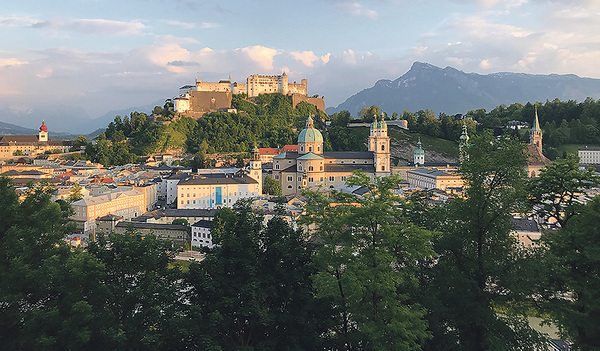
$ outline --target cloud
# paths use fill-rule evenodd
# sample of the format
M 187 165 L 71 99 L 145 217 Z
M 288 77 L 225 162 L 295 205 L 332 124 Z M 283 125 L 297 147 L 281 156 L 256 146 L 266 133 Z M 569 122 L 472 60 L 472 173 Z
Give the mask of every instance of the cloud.
M 349 2 L 339 2 L 336 6 L 340 9 L 347 15 L 354 17 L 365 17 L 374 20 L 376 20 L 378 16 L 377 12 L 366 8 L 358 2 L 351 1 Z
M 27 64 L 27 61 L 14 58 L 0 58 L 0 67 L 17 66 L 23 65 Z
M 176 20 L 163 20 L 161 21 L 169 25 L 178 27 L 189 30 L 197 28 L 206 29 L 217 28 L 221 26 L 217 24 L 209 22 L 194 23 L 178 21 Z
M 255 46 L 247 47 L 241 49 L 241 53 L 242 52 L 247 55 L 250 59 L 259 64 L 259 66 L 265 69 L 269 70 L 273 69 L 273 60 L 274 56 L 278 54 L 278 50 L 258 45 Z
M 291 52 L 290 55 L 296 60 L 302 62 L 305 66 L 312 67 L 315 61 L 319 60 L 319 58 L 311 51 L 303 51 L 301 52 Z
M 27 26 L 31 26 L 39 22 L 38 20 L 35 20 L 30 17 L 26 16 L 0 16 L 0 25 L 5 26 L 21 26 L 19 27 Z
M 77 32 L 87 34 L 112 35 L 122 35 L 139 34 L 145 29 L 145 25 L 138 21 L 129 21 L 127 22 L 102 19 L 52 19 L 50 20 L 38 22 L 32 25 L 33 28 L 48 29 L 60 31 L 64 30 Z

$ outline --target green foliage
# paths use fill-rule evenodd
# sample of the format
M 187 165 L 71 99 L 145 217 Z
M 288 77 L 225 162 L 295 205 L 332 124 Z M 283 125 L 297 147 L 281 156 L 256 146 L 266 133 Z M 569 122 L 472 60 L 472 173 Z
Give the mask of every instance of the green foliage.
M 540 172 L 539 177 L 530 179 L 528 186 L 528 193 L 531 204 L 536 206 L 537 212 L 542 218 L 555 220 L 562 228 L 567 226 L 569 220 L 574 216 L 581 212 L 583 205 L 577 197 L 586 190 L 590 189 L 600 184 L 600 177 L 594 174 L 594 169 L 580 170 L 578 165 L 579 159 L 576 155 L 569 154 L 565 160 L 557 161 L 543 168 Z
M 366 186 L 373 190 L 363 197 L 334 192 L 331 197 L 318 193 L 309 192 L 303 224 L 314 226 L 313 236 L 321 243 L 315 257 L 320 272 L 313 278 L 318 295 L 332 300 L 335 308 L 335 324 L 330 331 L 330 349 L 341 350 L 367 349 L 372 350 L 409 349 L 419 349 L 418 345 L 429 337 L 424 309 L 414 301 L 416 294 L 415 276 L 418 262 L 431 259 L 433 252 L 430 246 L 431 232 L 420 229 L 403 220 L 401 213 L 396 204 L 402 201 L 390 191 L 399 183 L 398 177 L 382 178 L 373 183 L 365 174 L 358 174 L 349 180 L 349 184 Z
M 221 245 L 207 252 L 205 259 L 198 264 L 192 264 L 187 278 L 193 288 L 189 297 L 197 312 L 193 315 L 189 325 L 201 325 L 203 330 L 193 329 L 188 347 L 233 350 L 307 350 L 322 349 L 321 336 L 330 317 L 330 312 L 325 302 L 314 298 L 311 283 L 311 276 L 316 271 L 311 262 L 311 247 L 298 231 L 293 230 L 283 219 L 276 217 L 263 227 L 262 217 L 253 213 L 246 202 L 238 202 L 233 209 L 225 208 L 221 210 L 213 228 L 214 238 Z
M 519 248 L 510 233 L 512 229 L 510 220 L 512 212 L 520 212 L 522 203 L 525 156 L 518 141 L 505 138 L 496 139 L 490 133 L 472 139 L 472 145 L 468 147 L 459 169 L 466 186 L 466 198 L 456 199 L 444 206 L 438 208 L 437 222 L 428 223 L 442 233 L 434 242 L 434 249 L 438 254 L 437 263 L 424 271 L 422 282 L 425 292 L 424 304 L 430 309 L 429 322 L 435 337 L 427 347 L 432 349 L 481 350 L 533 349 L 541 339 L 528 325 L 526 318 L 519 310 L 506 311 L 506 315 L 497 315 L 494 305 L 523 301 L 532 290 L 532 283 L 537 277 L 528 275 L 532 257 Z
M 552 294 L 547 305 L 553 319 L 560 327 L 564 335 L 573 341 L 575 349 L 586 350 L 594 350 L 600 348 L 600 291 L 598 287 L 600 283 L 600 231 L 597 226 L 600 221 L 600 197 L 596 197 L 586 205 L 580 207 L 578 213 L 571 217 L 566 227 L 554 233 L 545 234 L 545 243 L 549 249 L 547 262 L 550 269 L 546 272 L 550 283 L 549 290 Z
M 177 218 L 172 221 L 172 224 L 179 225 L 189 225 L 187 219 L 183 218 Z
M 280 182 L 277 181 L 270 177 L 271 176 L 267 176 L 264 178 L 263 189 L 263 193 L 266 194 L 278 196 L 282 196 L 282 191 Z

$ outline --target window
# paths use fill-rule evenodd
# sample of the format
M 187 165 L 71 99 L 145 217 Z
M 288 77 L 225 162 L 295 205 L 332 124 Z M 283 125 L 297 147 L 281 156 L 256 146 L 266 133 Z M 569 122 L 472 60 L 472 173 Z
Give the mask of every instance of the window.
M 314 181 L 312 177 L 309 177 L 308 180 L 309 182 L 313 182 Z
M 341 180 L 344 181 L 346 181 L 347 176 L 346 178 L 346 176 L 341 176 Z
M 323 166 L 320 166 L 320 171 L 323 171 Z
M 385 146 L 383 145 L 381 145 L 381 150 L 384 151 L 385 150 Z
M 276 169 L 279 169 L 279 164 L 276 164 Z
M 288 185 L 288 187 L 286 188 L 291 189 L 292 187 L 292 185 Z
M 313 171 L 313 166 L 309 166 L 309 171 Z
M 288 176 L 287 179 L 290 183 L 293 179 L 293 177 L 292 176 Z
M 381 170 L 384 171 L 385 171 L 385 166 L 381 166 Z
M 301 182 L 302 181 L 302 177 L 298 177 L 298 182 Z
M 309 152 L 312 152 L 312 147 L 309 146 Z
M 330 179 L 328 180 L 333 182 L 335 178 L 336 177 L 331 176 L 328 178 Z
M 323 181 L 324 178 L 322 177 L 320 177 L 320 181 Z

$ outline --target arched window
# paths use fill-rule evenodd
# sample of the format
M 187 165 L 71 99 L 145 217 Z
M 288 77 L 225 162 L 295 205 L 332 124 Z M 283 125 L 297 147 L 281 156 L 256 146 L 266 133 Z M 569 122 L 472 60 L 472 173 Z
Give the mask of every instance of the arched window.
M 381 169 L 383 171 L 385 171 L 385 166 L 382 166 Z
M 309 166 L 309 171 L 313 171 L 313 166 Z
M 309 146 L 309 152 L 312 152 L 312 148 L 313 147 Z
M 381 145 L 381 150 L 384 151 L 385 150 L 385 146 L 383 145 Z

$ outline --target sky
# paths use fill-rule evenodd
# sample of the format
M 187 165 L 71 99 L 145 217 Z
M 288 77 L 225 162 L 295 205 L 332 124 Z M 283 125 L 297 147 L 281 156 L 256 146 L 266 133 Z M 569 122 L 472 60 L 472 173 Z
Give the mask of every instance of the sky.
M 309 95 L 324 95 L 326 106 L 336 106 L 355 93 L 372 86 L 379 79 L 396 79 L 408 71 L 415 60 L 442 67 L 451 66 L 463 71 L 484 74 L 507 71 L 540 74 L 576 74 L 583 77 L 600 78 L 600 1 L 596 0 L 336 0 L 258 0 L 254 1 L 198 0 L 58 0 L 52 1 L 21 0 L 4 2 L 0 11 L 0 112 L 0 121 L 15 123 L 14 116 L 26 116 L 28 111 L 66 107 L 80 110 L 83 118 L 96 118 L 112 110 L 144 105 L 176 96 L 181 85 L 194 84 L 196 77 L 206 82 L 230 78 L 243 83 L 250 74 L 276 75 L 286 71 L 290 81 L 308 80 Z

